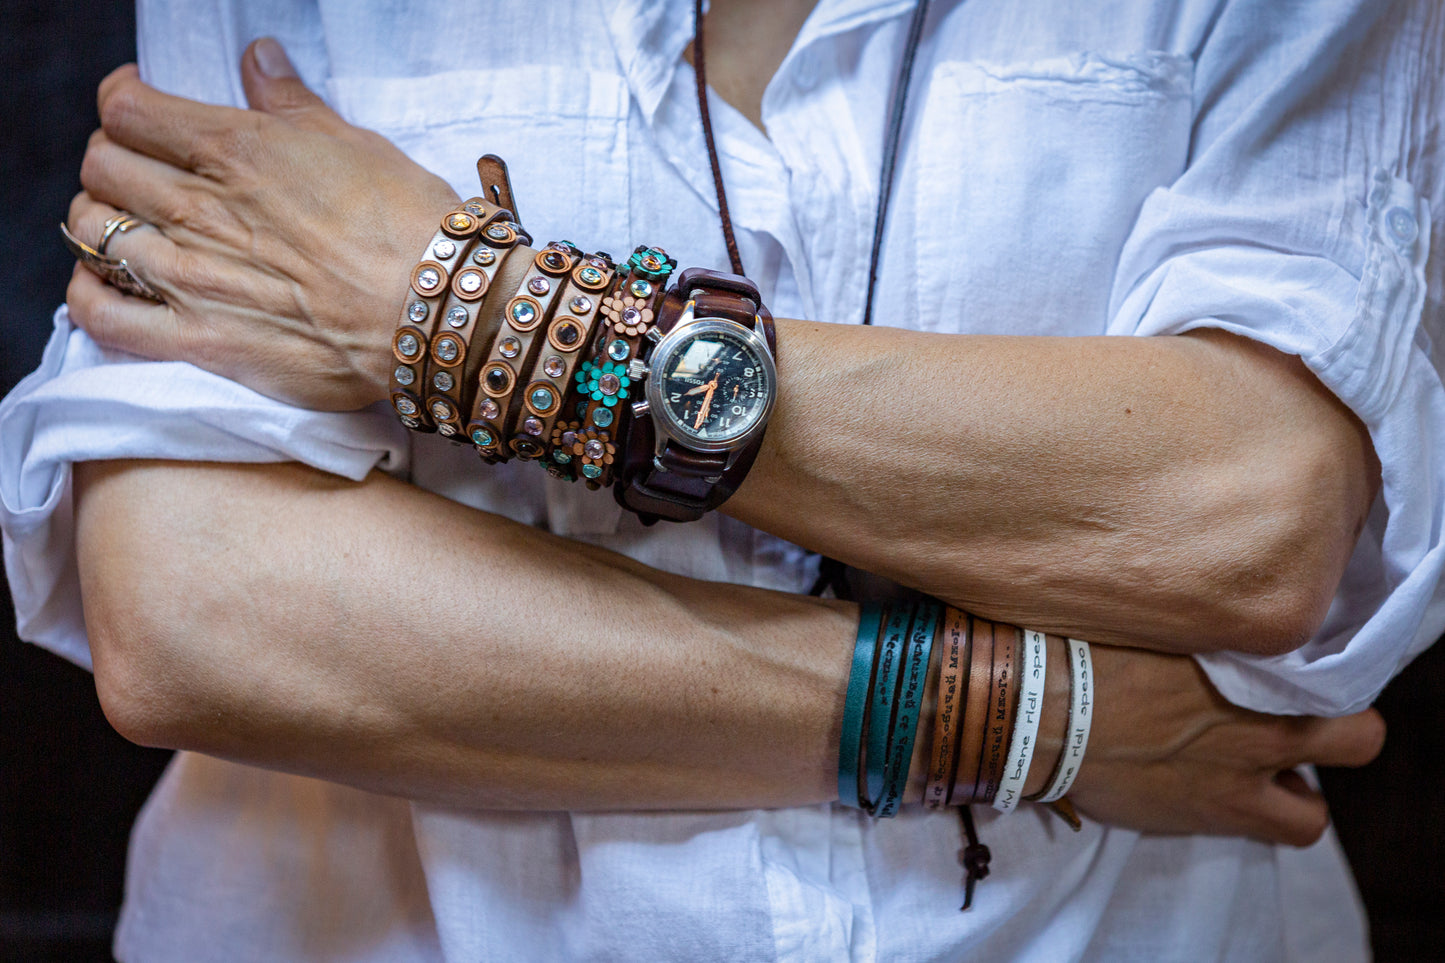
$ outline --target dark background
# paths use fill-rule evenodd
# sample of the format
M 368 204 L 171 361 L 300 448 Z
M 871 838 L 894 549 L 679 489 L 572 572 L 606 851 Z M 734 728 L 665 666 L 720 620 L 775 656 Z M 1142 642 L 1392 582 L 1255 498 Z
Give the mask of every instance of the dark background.
M 9 592 L 0 593 L 0 960 L 67 961 L 110 960 L 109 941 L 121 895 L 125 849 L 129 825 L 170 754 L 133 746 L 116 735 L 102 718 L 88 674 L 16 638 Z M 134 58 L 134 15 L 128 2 L 69 4 L 0 0 L 0 194 L 0 324 L 0 393 L 6 392 L 39 361 L 54 306 L 62 300 L 72 262 L 55 229 L 78 186 L 77 174 L 86 139 L 95 125 L 94 88 L 111 68 Z M 1384 961 L 1441 959 L 1445 949 L 1445 764 L 1445 646 L 1438 646 L 1419 659 L 1379 700 L 1391 732 L 1381 759 L 1363 770 L 1322 772 L 1323 782 L 1370 913 L 1377 956 Z

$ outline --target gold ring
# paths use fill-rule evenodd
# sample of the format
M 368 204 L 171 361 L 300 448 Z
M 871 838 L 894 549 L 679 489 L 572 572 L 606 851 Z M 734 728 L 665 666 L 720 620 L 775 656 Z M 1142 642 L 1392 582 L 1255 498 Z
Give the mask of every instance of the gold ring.
M 80 262 L 103 279 L 124 292 L 164 304 L 164 299 L 160 293 L 136 274 L 125 259 L 117 259 L 87 245 L 72 234 L 62 222 L 60 228 L 63 240 L 69 250 Z M 116 218 L 109 219 L 101 241 L 102 249 L 113 234 L 145 222 L 131 217 L 131 223 L 110 225 Z

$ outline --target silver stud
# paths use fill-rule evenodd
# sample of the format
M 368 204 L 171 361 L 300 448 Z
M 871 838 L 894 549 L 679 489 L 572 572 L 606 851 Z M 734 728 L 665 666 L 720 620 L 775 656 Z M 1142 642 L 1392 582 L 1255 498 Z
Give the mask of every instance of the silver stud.
M 504 240 L 508 237 L 509 231 L 507 227 L 500 225 L 493 225 L 485 232 L 488 237 L 494 240 Z
M 438 271 L 433 268 L 428 267 L 419 272 L 417 279 L 418 286 L 424 290 L 432 290 L 438 287 L 441 281 L 441 277 Z
M 469 271 L 462 274 L 457 283 L 462 292 L 469 294 L 475 293 L 480 290 L 482 285 L 484 276 L 475 271 Z
M 489 248 L 481 248 L 473 254 L 472 259 L 476 264 L 483 266 L 489 266 L 495 262 L 496 258 L 496 253 Z
M 408 318 L 415 323 L 420 323 L 425 320 L 428 315 L 429 311 L 427 304 L 421 301 L 412 301 L 408 307 Z
M 434 255 L 439 259 L 446 259 L 452 257 L 456 251 L 456 247 L 455 243 L 449 240 L 441 240 L 434 245 L 432 251 Z
M 420 350 L 420 344 L 416 336 L 410 333 L 404 333 L 397 339 L 397 349 L 403 357 L 410 358 L 416 357 Z
M 446 362 L 454 361 L 458 357 L 460 349 L 458 343 L 453 339 L 448 337 L 438 340 L 436 347 L 436 352 L 437 356 L 441 361 Z
M 455 306 L 448 310 L 446 317 L 447 323 L 455 328 L 459 328 L 463 327 L 468 323 L 469 317 L 468 313 L 465 308 L 459 306 Z

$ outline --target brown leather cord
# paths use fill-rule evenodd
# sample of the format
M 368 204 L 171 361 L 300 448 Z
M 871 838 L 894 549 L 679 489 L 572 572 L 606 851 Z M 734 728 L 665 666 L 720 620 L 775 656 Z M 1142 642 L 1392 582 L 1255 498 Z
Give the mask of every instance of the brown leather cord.
M 707 102 L 704 47 L 704 29 L 703 0 L 695 0 L 694 10 L 695 26 L 693 45 L 693 56 L 699 111 L 718 202 L 721 225 L 732 272 L 740 276 L 746 276 L 742 263 L 731 220 Z
M 927 808 L 936 810 L 945 806 L 952 780 L 955 750 L 961 725 L 962 696 L 966 683 L 964 673 L 967 658 L 968 613 L 948 606 L 942 631 L 943 643 L 937 672 L 936 703 L 932 742 L 930 747 L 928 776 L 922 800 Z
M 974 616 L 971 631 L 971 652 L 958 760 L 955 776 L 955 792 L 952 800 L 966 805 L 979 797 L 982 780 L 980 772 L 987 729 L 992 690 L 994 654 L 994 624 Z
M 991 804 L 996 796 L 1006 766 L 1009 742 L 1012 734 L 1021 684 L 1020 660 L 1022 649 L 1022 630 L 1016 626 L 1004 623 L 994 623 L 994 673 L 989 720 L 984 757 L 980 767 L 982 796 L 976 797 L 976 801 Z

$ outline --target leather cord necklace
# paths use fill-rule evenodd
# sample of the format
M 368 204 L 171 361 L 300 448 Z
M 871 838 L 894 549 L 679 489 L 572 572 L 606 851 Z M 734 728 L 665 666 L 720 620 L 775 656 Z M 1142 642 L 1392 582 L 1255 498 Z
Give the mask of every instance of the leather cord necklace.
M 913 67 L 927 15 L 930 0 L 919 0 L 913 12 L 898 73 L 895 80 L 884 144 L 862 325 L 871 325 L 878 268 Z M 699 112 L 716 193 L 723 236 L 733 274 L 745 275 L 730 215 L 707 102 L 703 26 L 703 0 L 695 0 L 693 54 Z M 988 847 L 979 841 L 969 805 L 958 808 L 966 845 L 960 855 L 966 871 L 964 911 L 971 906 L 976 883 L 988 875 L 991 855 Z M 820 559 L 819 576 L 809 593 L 815 597 L 831 586 L 837 598 L 849 599 L 851 594 L 846 581 L 845 564 L 825 555 Z

